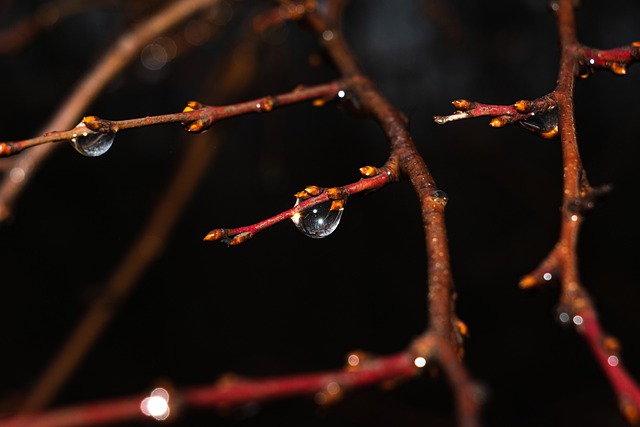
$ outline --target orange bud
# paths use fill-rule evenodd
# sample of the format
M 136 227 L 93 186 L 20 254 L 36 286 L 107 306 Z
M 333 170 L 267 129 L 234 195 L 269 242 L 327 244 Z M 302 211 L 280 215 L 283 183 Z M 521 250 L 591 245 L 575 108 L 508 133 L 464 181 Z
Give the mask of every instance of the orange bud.
M 501 127 L 505 126 L 508 122 L 508 120 L 504 117 L 495 117 L 489 122 L 490 126 L 498 128 Z
M 364 166 L 359 169 L 359 170 L 361 174 L 362 175 L 366 177 L 371 177 L 379 174 L 379 170 L 376 168 L 372 166 Z

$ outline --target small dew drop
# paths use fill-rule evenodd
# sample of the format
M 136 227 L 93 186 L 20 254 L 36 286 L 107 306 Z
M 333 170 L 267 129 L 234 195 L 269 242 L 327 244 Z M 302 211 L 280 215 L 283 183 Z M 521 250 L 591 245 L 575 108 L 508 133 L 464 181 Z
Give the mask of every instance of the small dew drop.
M 440 190 L 434 190 L 430 194 L 434 201 L 439 204 L 445 207 L 448 201 L 448 196 L 444 191 Z
M 344 98 L 346 96 L 346 92 L 343 90 L 338 91 L 338 94 L 337 94 L 339 98 Z
M 547 272 L 543 274 L 543 279 L 547 281 L 550 281 L 552 278 L 553 277 L 552 274 Z
M 338 226 L 343 213 L 343 209 L 337 209 L 331 210 L 332 200 L 314 206 L 306 210 L 295 214 L 291 218 L 298 230 L 307 236 L 313 238 L 323 238 L 333 233 Z M 294 206 L 297 206 L 302 200 L 298 197 Z
M 584 320 L 582 316 L 578 315 L 575 315 L 573 318 L 573 323 L 578 326 L 583 324 Z
M 329 41 L 333 39 L 334 35 L 332 31 L 330 30 L 326 30 L 322 33 L 322 37 L 325 41 Z
M 607 360 L 608 364 L 613 367 L 618 366 L 619 362 L 619 358 L 618 357 L 614 355 L 610 355 Z
M 424 368 L 422 367 L 426 366 L 426 360 L 424 357 L 420 356 L 418 357 L 416 357 L 414 361 L 414 365 L 419 368 Z
M 89 157 L 97 157 L 103 155 L 109 150 L 113 143 L 115 138 L 115 132 L 109 132 L 105 133 L 97 132 L 87 129 L 78 135 L 77 132 L 70 141 L 71 144 L 79 153 Z M 85 124 L 81 122 L 76 126 L 77 128 L 86 127 Z
M 573 215 L 570 217 L 571 221 L 575 222 L 576 221 L 578 220 L 578 216 L 574 214 L 575 215 Z
M 570 318 L 569 314 L 565 312 L 563 312 L 559 314 L 559 319 L 562 323 L 566 323 L 569 322 Z

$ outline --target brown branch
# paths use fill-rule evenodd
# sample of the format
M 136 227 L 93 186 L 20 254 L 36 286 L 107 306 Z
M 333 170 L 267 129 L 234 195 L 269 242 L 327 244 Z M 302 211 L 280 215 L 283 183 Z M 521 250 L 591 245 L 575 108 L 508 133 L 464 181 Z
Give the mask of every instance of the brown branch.
M 607 376 L 619 400 L 622 411 L 631 423 L 640 422 L 640 388 L 624 368 L 617 354 L 617 341 L 603 334 L 590 298 L 579 278 L 577 256 L 577 240 L 585 212 L 593 208 L 596 198 L 608 192 L 611 186 L 592 187 L 586 177 L 579 151 L 575 124 L 574 93 L 576 76 L 585 77 L 599 69 L 607 69 L 617 74 L 625 74 L 627 66 L 640 59 L 640 43 L 635 42 L 628 46 L 607 50 L 599 50 L 581 45 L 577 40 L 574 13 L 575 0 L 560 0 L 551 4 L 556 16 L 561 52 L 557 86 L 552 93 L 532 101 L 519 101 L 511 106 L 496 106 L 462 100 L 454 101 L 454 106 L 459 110 L 450 116 L 434 116 L 435 123 L 444 124 L 452 121 L 482 116 L 492 116 L 491 126 L 500 127 L 510 123 L 516 123 L 546 138 L 559 136 L 562 151 L 563 167 L 563 197 L 560 235 L 553 249 L 534 271 L 524 276 L 520 282 L 520 287 L 529 288 L 559 279 L 562 290 L 559 306 L 561 321 L 573 323 L 587 342 L 594 356 Z
M 117 2 L 113 0 L 67 1 L 52 0 L 38 7 L 33 15 L 27 16 L 21 19 L 10 27 L 0 31 L 0 55 L 5 55 L 15 53 L 21 49 L 43 31 L 72 16 L 83 12 L 98 5 L 110 5 Z
M 179 2 L 173 2 L 118 39 L 112 47 L 78 85 L 53 117 L 40 133 L 52 130 L 69 128 L 77 121 L 82 113 L 108 83 L 132 61 L 143 47 L 155 38 L 195 13 L 208 7 L 217 0 L 183 0 Z M 27 153 L 10 160 L 1 160 L 5 162 L 11 162 L 10 173 L 4 176 L 0 185 L 0 222 L 7 220 L 11 215 L 13 205 L 38 168 L 52 152 L 56 145 L 46 145 L 31 150 Z M 12 179 L 11 171 L 15 172 Z
M 329 26 L 316 13 L 309 13 L 306 20 L 314 30 L 338 69 L 345 77 L 349 77 L 349 89 L 362 105 L 381 126 L 391 145 L 391 157 L 396 158 L 401 172 L 409 178 L 420 201 L 427 256 L 429 327 L 417 342 L 430 342 L 428 353 L 443 367 L 456 398 L 458 425 L 468 427 L 480 425 L 480 401 L 476 387 L 459 358 L 460 350 L 460 333 L 456 327 L 458 320 L 453 309 L 454 295 L 454 285 L 450 267 L 448 244 L 444 213 L 447 198 L 445 193 L 438 189 L 434 179 L 421 156 L 418 152 L 408 131 L 406 118 L 381 95 L 370 80 L 362 73 L 352 54 L 349 50 L 338 28 Z
M 585 205 L 584 201 L 588 201 L 595 190 L 588 183 L 579 153 L 575 125 L 573 93 L 575 84 L 575 77 L 579 72 L 579 62 L 581 47 L 576 39 L 573 4 L 571 0 L 561 0 L 556 14 L 561 48 L 560 68 L 557 88 L 554 93 L 558 103 L 564 170 L 564 184 L 561 231 L 558 244 L 559 250 L 554 252 L 558 258 L 562 290 L 561 299 L 561 307 L 566 307 L 574 316 L 574 323 L 587 342 L 594 356 L 609 379 L 614 391 L 618 396 L 623 413 L 632 424 L 640 421 L 640 389 L 624 368 L 620 360 L 616 359 L 615 367 L 607 360 L 611 354 L 606 354 L 607 361 L 605 364 L 605 352 L 602 347 L 605 340 L 597 320 L 597 316 L 589 297 L 579 278 L 577 263 L 577 238 L 584 213 L 571 208 Z

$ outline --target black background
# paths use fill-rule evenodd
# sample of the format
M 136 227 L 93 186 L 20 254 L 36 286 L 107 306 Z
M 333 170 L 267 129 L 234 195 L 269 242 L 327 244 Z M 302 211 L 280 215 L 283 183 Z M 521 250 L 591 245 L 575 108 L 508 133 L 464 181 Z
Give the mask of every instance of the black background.
M 237 248 L 201 240 L 210 229 L 252 224 L 293 206 L 293 194 L 308 185 L 339 186 L 358 180 L 358 167 L 385 163 L 389 146 L 376 123 L 356 117 L 331 104 L 319 109 L 307 103 L 221 122 L 222 143 L 205 176 L 162 250 L 51 406 L 57 407 L 141 393 L 167 380 L 179 388 L 211 384 L 227 372 L 252 378 L 340 368 L 348 351 L 359 349 L 380 355 L 397 352 L 426 327 L 426 266 L 418 203 L 407 181 L 349 200 L 337 231 L 324 240 L 307 239 L 289 223 L 277 224 Z M 488 393 L 484 416 L 487 426 L 625 426 L 613 392 L 579 335 L 556 322 L 557 284 L 527 293 L 516 283 L 545 257 L 558 237 L 563 165 L 558 141 L 546 141 L 515 126 L 493 130 L 483 118 L 438 126 L 431 116 L 452 113 L 451 100 L 461 98 L 502 105 L 552 92 L 557 79 L 558 47 L 554 20 L 545 1 L 353 1 L 344 12 L 344 33 L 359 62 L 384 95 L 408 117 L 413 138 L 441 189 L 450 195 L 446 213 L 453 274 L 458 293 L 457 310 L 471 332 L 466 344 L 466 364 Z M 12 219 L 0 229 L 0 402 L 5 412 L 30 389 L 125 254 L 168 185 L 190 137 L 177 125 L 120 132 L 111 151 L 99 158 L 80 157 L 71 146 L 61 146 L 36 175 L 19 200 Z M 599 311 L 603 327 L 622 341 L 622 361 L 636 379 L 640 374 L 637 199 L 640 122 L 640 66 L 634 65 L 623 78 L 604 71 L 576 83 L 576 117 L 580 149 L 591 184 L 613 184 L 613 192 L 586 218 L 579 241 L 580 274 Z M 112 3 L 61 21 L 20 51 L 0 57 L 0 140 L 15 140 L 34 136 L 110 43 L 137 19 Z M 387 391 L 374 387 L 352 391 L 337 405 L 320 409 L 310 397 L 298 397 L 222 413 L 207 410 L 179 414 L 172 425 L 411 426 L 447 426 L 456 424 L 449 388 L 436 371 Z M 207 43 L 182 54 L 158 71 L 148 71 L 137 60 L 104 91 L 86 113 L 116 120 L 178 111 L 193 98 L 210 105 L 222 104 L 216 93 L 202 91 L 243 23 L 270 3 L 244 0 L 231 2 L 234 18 Z M 307 57 L 320 51 L 311 33 L 292 22 L 262 37 L 255 80 L 234 102 L 290 91 L 297 85 L 323 83 L 337 77 L 330 64 L 310 65 Z M 640 39 L 640 3 L 633 0 L 584 1 L 577 11 L 578 35 L 583 44 L 610 49 Z M 41 1 L 4 2 L 0 21 L 5 28 L 33 11 Z M 142 11 L 158 2 L 135 2 Z

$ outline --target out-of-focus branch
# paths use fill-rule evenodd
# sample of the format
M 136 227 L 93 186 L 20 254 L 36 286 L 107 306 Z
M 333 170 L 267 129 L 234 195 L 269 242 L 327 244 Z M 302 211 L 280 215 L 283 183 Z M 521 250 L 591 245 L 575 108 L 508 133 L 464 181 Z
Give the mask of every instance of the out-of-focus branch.
M 313 396 L 318 404 L 325 405 L 337 401 L 352 389 L 370 386 L 391 378 L 398 379 L 410 378 L 420 371 L 413 356 L 409 353 L 404 352 L 388 356 L 369 358 L 361 353 L 348 354 L 346 368 L 339 370 L 280 377 L 248 380 L 230 376 L 223 377 L 215 385 L 166 392 L 169 398 L 166 403 L 170 409 L 170 417 L 178 417 L 183 410 L 203 408 L 226 408 L 248 402 L 260 403 L 288 397 L 304 395 Z M 148 395 L 139 395 L 108 401 L 81 405 L 42 413 L 21 415 L 2 420 L 1 425 L 5 427 L 70 427 L 93 426 L 144 419 L 146 416 L 141 409 L 141 404 Z
M 40 133 L 57 129 L 63 129 L 68 128 L 78 121 L 83 112 L 109 82 L 133 60 L 142 48 L 156 37 L 197 12 L 211 6 L 218 0 L 183 0 L 179 2 L 173 2 L 118 39 L 111 49 L 103 55 L 97 64 L 78 85 L 53 117 Z M 29 152 L 10 160 L 2 160 L 2 162 L 10 162 L 9 172 L 3 177 L 0 183 L 0 222 L 7 220 L 11 215 L 13 205 L 37 169 L 53 151 L 56 145 L 47 145 L 29 150 Z
M 43 4 L 37 8 L 34 14 L 24 17 L 10 27 L 4 29 L 0 31 L 0 55 L 5 55 L 14 53 L 22 48 L 36 37 L 40 33 L 67 18 L 74 15 L 79 14 L 91 8 L 103 5 L 107 6 L 118 2 L 115 0 L 70 1 L 69 1 L 54 0 Z
M 35 385 L 23 404 L 21 410 L 27 412 L 37 411 L 46 406 L 51 399 L 65 383 L 76 367 L 107 325 L 147 267 L 156 257 L 163 247 L 180 215 L 200 180 L 216 150 L 219 134 L 213 132 L 201 136 L 188 147 L 173 179 L 164 196 L 154 210 L 146 228 L 142 231 L 110 278 L 106 281 L 103 292 L 86 313 Z M 249 82 L 253 74 L 253 68 L 247 58 L 254 58 L 255 42 L 252 36 L 240 39 L 231 53 L 221 75 L 214 73 L 215 80 L 214 87 L 206 90 L 213 90 L 222 97 L 233 91 L 241 91 Z

